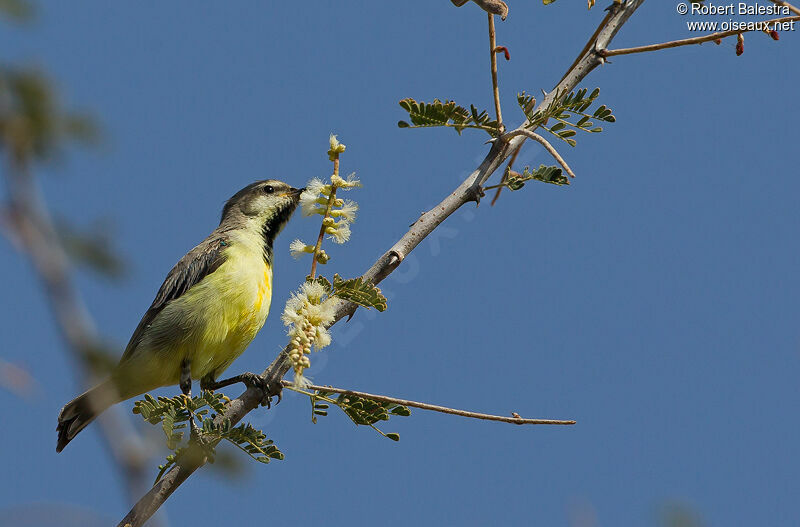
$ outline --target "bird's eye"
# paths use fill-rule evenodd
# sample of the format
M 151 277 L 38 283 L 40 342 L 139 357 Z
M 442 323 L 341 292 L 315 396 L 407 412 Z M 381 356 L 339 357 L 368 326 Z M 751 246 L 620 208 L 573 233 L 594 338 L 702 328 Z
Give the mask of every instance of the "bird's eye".
M 274 191 L 275 190 L 273 186 L 269 185 L 268 185 L 263 188 L 264 192 L 268 194 L 272 194 Z

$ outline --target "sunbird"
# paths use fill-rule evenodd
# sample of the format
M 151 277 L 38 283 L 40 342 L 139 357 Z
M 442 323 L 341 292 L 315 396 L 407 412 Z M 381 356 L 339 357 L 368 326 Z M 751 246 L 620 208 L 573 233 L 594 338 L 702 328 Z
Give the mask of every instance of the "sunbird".
M 180 384 L 183 393 L 190 394 L 192 379 L 200 379 L 201 389 L 214 389 L 238 382 L 253 383 L 258 377 L 246 374 L 221 381 L 215 380 L 247 347 L 265 323 L 271 305 L 273 242 L 296 208 L 302 191 L 278 180 L 264 180 L 250 184 L 233 195 L 224 206 L 219 226 L 202 242 L 181 258 L 168 274 L 151 305 L 135 330 L 118 365 L 113 369 L 108 379 L 69 402 L 60 411 L 57 428 L 58 436 L 56 451 L 60 452 L 72 439 L 101 413 L 112 405 L 160 387 Z

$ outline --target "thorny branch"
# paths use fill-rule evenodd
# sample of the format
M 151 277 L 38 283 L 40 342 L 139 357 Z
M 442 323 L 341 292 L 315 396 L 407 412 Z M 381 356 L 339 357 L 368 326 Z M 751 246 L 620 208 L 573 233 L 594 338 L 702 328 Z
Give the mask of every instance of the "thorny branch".
M 482 195 L 481 187 L 494 172 L 526 139 L 522 136 L 517 136 L 507 141 L 499 140 L 493 142 L 490 150 L 483 162 L 450 194 L 438 205 L 420 216 L 407 233 L 403 236 L 363 274 L 365 281 L 377 284 L 394 271 L 408 254 L 448 217 L 463 205 L 472 201 L 479 202 Z M 561 97 L 573 90 L 592 70 L 604 62 L 595 50 L 605 49 L 622 26 L 645 0 L 628 0 L 623 3 L 614 3 L 580 58 L 553 90 L 544 97 L 537 109 L 547 108 L 557 97 Z M 206 461 L 194 459 L 181 461 L 166 473 L 120 522 L 118 527 L 137 527 L 142 525 L 192 473 L 203 465 Z M 223 415 L 218 416 L 218 422 L 227 419 L 235 425 L 248 413 L 257 407 L 265 395 L 258 387 L 251 387 L 230 403 Z M 282 378 L 291 368 L 286 346 L 262 374 L 270 386 L 279 387 Z M 339 301 L 335 308 L 336 315 L 333 324 L 355 312 L 357 305 L 344 301 Z M 519 129 L 529 124 L 524 122 Z

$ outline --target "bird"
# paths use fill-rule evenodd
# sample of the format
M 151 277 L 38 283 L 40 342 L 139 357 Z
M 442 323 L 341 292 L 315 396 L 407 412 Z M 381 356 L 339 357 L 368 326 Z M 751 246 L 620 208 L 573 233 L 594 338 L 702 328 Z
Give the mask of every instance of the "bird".
M 273 242 L 297 207 L 303 188 L 298 189 L 278 180 L 261 180 L 253 183 L 236 192 L 224 205 L 219 225 L 208 237 L 182 257 L 168 274 L 149 308 L 134 331 L 118 364 L 107 379 L 66 404 L 59 413 L 57 427 L 58 437 L 56 451 L 60 452 L 82 430 L 110 406 L 160 387 L 179 384 L 184 394 L 191 395 L 191 379 L 199 379 L 202 390 L 212 390 L 238 382 L 255 385 L 264 379 L 249 372 L 220 382 L 215 380 L 247 347 L 265 323 L 271 303 L 272 290 Z

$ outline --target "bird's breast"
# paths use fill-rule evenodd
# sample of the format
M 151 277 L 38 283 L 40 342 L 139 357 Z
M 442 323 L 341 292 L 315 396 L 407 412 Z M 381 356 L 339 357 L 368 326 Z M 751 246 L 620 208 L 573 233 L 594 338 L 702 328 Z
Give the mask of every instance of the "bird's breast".
M 261 254 L 233 245 L 227 251 L 225 262 L 191 291 L 197 296 L 192 302 L 206 307 L 193 340 L 197 345 L 186 354 L 192 358 L 192 376 L 198 379 L 210 373 L 218 374 L 225 369 L 242 353 L 265 323 L 271 304 L 272 282 L 272 269 L 266 263 Z

